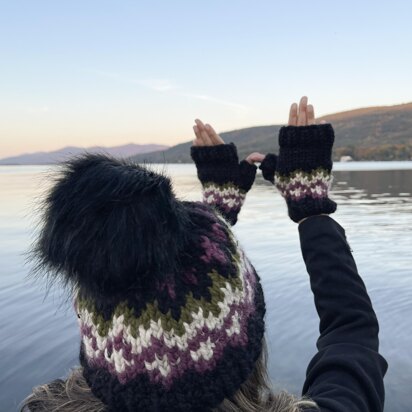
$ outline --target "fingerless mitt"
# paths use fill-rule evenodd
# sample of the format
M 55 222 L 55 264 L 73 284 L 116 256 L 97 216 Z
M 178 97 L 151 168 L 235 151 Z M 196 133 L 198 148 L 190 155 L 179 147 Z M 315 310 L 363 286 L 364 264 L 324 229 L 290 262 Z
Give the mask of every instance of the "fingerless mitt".
M 332 181 L 332 148 L 334 141 L 334 132 L 330 123 L 322 125 L 298 126 L 288 126 L 280 128 L 279 137 L 279 154 L 276 167 L 276 186 L 286 201 L 290 218 L 297 223 L 305 217 L 321 214 L 329 214 L 335 212 L 337 206 L 335 202 L 328 198 L 328 194 Z
M 213 146 L 191 146 L 191 156 L 196 165 L 198 177 L 203 187 L 203 194 L 204 202 L 217 208 L 231 224 L 235 224 L 237 220 L 237 216 L 244 202 L 247 193 L 250 189 L 255 179 L 257 167 L 243 160 L 239 163 L 236 146 L 232 143 Z

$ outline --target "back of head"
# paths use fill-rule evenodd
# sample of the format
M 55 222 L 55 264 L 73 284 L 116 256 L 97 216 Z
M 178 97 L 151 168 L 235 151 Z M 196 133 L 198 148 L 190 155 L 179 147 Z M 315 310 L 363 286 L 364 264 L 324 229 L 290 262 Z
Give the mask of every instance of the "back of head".
M 255 372 L 262 373 L 262 359 L 265 305 L 259 277 L 235 239 L 227 223 L 208 206 L 197 202 L 182 202 L 175 198 L 168 178 L 133 163 L 103 155 L 87 154 L 63 163 L 59 175 L 44 201 L 43 224 L 32 253 L 37 260 L 36 272 L 46 272 L 53 279 L 60 279 L 74 290 L 81 338 L 80 357 L 81 373 L 74 382 L 86 383 L 94 400 L 99 399 L 108 411 L 253 411 L 248 406 L 261 404 L 260 391 L 264 384 L 253 387 Z M 250 399 L 247 409 L 242 399 Z

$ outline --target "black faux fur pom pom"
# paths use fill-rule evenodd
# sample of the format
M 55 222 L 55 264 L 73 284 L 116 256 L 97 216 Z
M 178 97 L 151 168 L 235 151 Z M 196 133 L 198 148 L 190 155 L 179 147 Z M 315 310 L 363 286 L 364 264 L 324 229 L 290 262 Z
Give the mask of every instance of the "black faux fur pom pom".
M 74 288 L 80 287 L 82 291 L 91 296 L 110 296 L 126 291 L 142 291 L 154 281 L 172 272 L 178 263 L 179 252 L 185 248 L 188 219 L 186 208 L 174 197 L 169 178 L 129 161 L 116 159 L 107 155 L 87 153 L 70 159 L 60 165 L 60 171 L 55 183 L 44 200 L 40 231 L 31 253 L 37 264 L 34 270 L 37 274 L 46 273 L 54 280 L 60 280 Z

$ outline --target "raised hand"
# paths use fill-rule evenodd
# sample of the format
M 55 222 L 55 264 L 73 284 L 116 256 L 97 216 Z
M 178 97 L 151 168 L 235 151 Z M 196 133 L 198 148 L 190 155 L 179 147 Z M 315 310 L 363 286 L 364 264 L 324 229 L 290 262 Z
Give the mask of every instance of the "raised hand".
M 193 141 L 193 146 L 212 146 L 217 145 L 224 144 L 223 140 L 216 132 L 213 127 L 209 124 L 204 124 L 200 119 L 196 119 L 195 122 L 196 123 L 193 127 L 194 132 L 196 137 Z M 261 163 L 266 155 L 256 152 L 250 154 L 244 159 L 250 164 Z
M 299 106 L 294 102 L 290 108 L 288 126 L 281 128 L 279 134 L 279 154 L 277 158 L 275 175 L 276 179 L 275 185 L 285 199 L 288 207 L 289 216 L 296 222 L 313 215 L 333 213 L 336 209 L 336 203 L 329 199 L 328 195 L 332 180 L 332 148 L 334 140 L 334 132 L 332 126 L 322 121 L 320 125 L 316 125 L 313 106 L 307 104 L 308 99 L 305 95 L 300 101 Z
M 250 189 L 254 181 L 257 167 L 253 163 L 261 160 L 264 156 L 258 153 L 253 153 L 248 156 L 248 160 L 243 160 L 239 163 L 236 147 L 233 143 L 225 144 L 223 140 L 215 131 L 211 125 L 205 124 L 200 120 L 196 119 L 193 128 L 195 135 L 191 149 L 191 155 L 197 167 L 198 177 L 202 184 L 203 190 L 203 201 L 216 209 L 232 224 L 236 223 L 238 214 L 245 200 L 246 194 Z
M 224 144 L 223 139 L 218 135 L 210 124 L 204 124 L 201 120 L 197 119 L 195 121 L 196 125 L 192 126 L 196 137 L 193 141 L 193 146 L 212 146 L 217 145 Z
M 288 126 L 309 126 L 317 124 L 315 116 L 314 108 L 312 104 L 308 104 L 308 99 L 305 95 L 300 99 L 299 106 L 297 103 L 293 103 L 290 108 L 289 113 Z M 275 180 L 275 176 L 277 164 L 277 160 L 278 156 L 274 154 L 270 153 L 265 156 L 259 160 L 261 164 L 259 168 L 262 170 L 262 174 L 265 180 L 267 180 L 274 184 Z M 323 119 L 319 124 L 324 124 L 326 123 Z

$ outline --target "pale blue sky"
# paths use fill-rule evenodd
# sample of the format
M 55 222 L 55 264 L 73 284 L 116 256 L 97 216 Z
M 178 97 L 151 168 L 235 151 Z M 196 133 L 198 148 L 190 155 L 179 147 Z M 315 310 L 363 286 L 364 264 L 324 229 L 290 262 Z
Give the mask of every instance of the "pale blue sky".
M 289 104 L 304 94 L 308 95 L 318 115 L 367 106 L 398 104 L 412 101 L 412 1 L 296 1 L 154 1 L 0 0 L 0 157 L 34 151 L 56 149 L 64 146 L 117 145 L 131 142 L 173 144 L 191 139 L 193 119 L 199 117 L 211 123 L 220 131 L 251 126 L 286 122 Z

